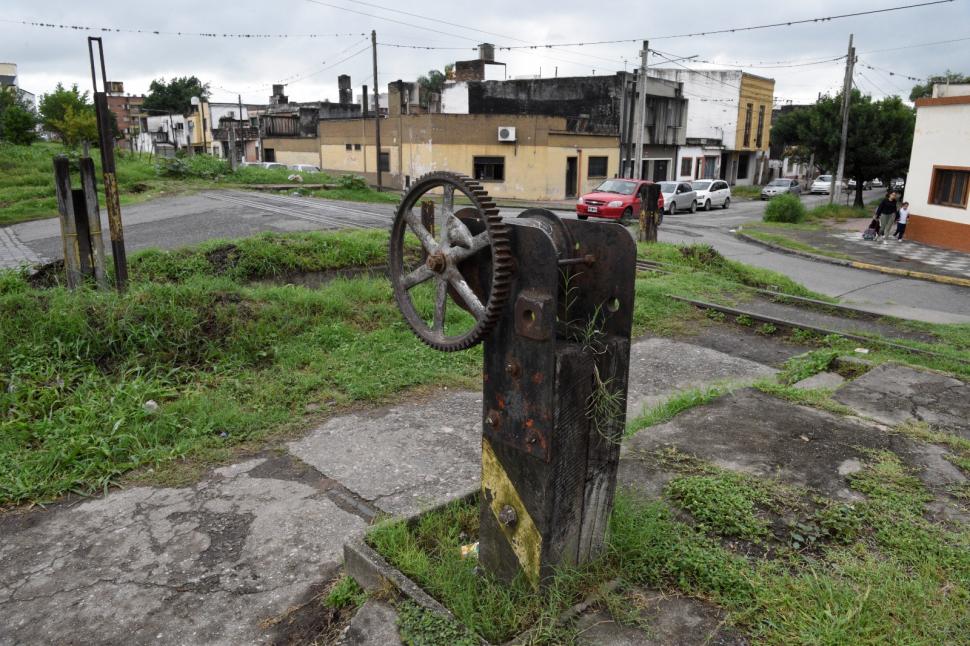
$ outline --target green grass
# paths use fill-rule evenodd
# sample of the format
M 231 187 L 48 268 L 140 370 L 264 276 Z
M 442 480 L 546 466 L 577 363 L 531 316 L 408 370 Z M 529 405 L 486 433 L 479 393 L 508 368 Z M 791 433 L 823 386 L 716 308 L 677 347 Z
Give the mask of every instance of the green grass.
M 872 213 L 869 209 L 859 208 L 836 204 L 824 204 L 815 207 L 809 210 L 807 215 L 809 220 L 822 221 L 834 221 L 841 222 L 851 219 L 864 218 L 871 217 Z
M 298 190 L 300 185 L 286 179 L 295 172 L 287 169 L 267 169 L 249 166 L 239 168 L 235 173 L 229 172 L 226 162 L 205 156 L 187 157 L 188 174 L 181 176 L 168 176 L 159 169 L 171 162 L 150 158 L 147 154 L 116 153 L 117 179 L 122 206 L 161 196 L 221 187 L 244 187 L 259 184 L 289 184 Z M 68 152 L 58 144 L 40 142 L 30 146 L 16 146 L 0 142 L 0 226 L 35 219 L 58 216 L 53 179 L 52 162 L 54 155 Z M 305 183 L 335 183 L 339 186 L 332 190 L 307 191 L 315 196 L 343 200 L 386 203 L 397 203 L 400 198 L 398 194 L 377 192 L 367 187 L 340 187 L 340 180 L 323 173 L 301 173 Z M 101 164 L 99 149 L 91 149 L 100 184 Z M 79 176 L 74 172 L 73 187 L 80 187 Z M 100 205 L 105 205 L 103 192 L 99 186 Z M 68 153 L 76 158 L 77 152 Z
M 760 199 L 761 192 L 763 187 L 761 186 L 741 186 L 739 185 L 731 187 L 731 194 L 732 198 L 755 199 Z
M 644 411 L 628 423 L 626 433 L 627 438 L 645 428 L 669 421 L 682 412 L 701 405 L 708 403 L 730 391 L 730 386 L 711 386 L 703 389 L 696 388 L 680 391 L 654 407 Z
M 749 229 L 745 229 L 744 234 L 748 236 L 770 244 L 788 249 L 819 255 L 846 260 L 852 259 L 851 257 L 845 254 L 818 248 L 780 234 L 771 233 Z
M 382 261 L 386 239 L 371 233 L 305 234 L 237 241 L 244 263 L 220 276 L 199 260 L 205 255 L 184 252 L 185 268 L 153 251 L 132 257 L 133 279 L 129 293 L 35 289 L 15 272 L 0 272 L 0 410 L 0 505 L 51 500 L 67 492 L 89 493 L 106 488 L 132 469 L 165 466 L 182 459 L 224 459 L 235 445 L 261 441 L 288 428 L 301 427 L 307 404 L 318 404 L 323 414 L 357 402 L 381 401 L 410 388 L 439 384 L 472 385 L 480 371 L 481 351 L 442 354 L 424 346 L 403 322 L 385 278 L 338 279 L 316 290 L 293 286 L 252 286 L 241 279 L 292 266 L 324 267 L 354 261 Z M 460 324 L 465 313 L 449 310 L 449 324 Z M 430 314 L 431 299 L 424 299 L 418 307 Z M 149 399 L 158 403 L 157 411 L 145 406 Z

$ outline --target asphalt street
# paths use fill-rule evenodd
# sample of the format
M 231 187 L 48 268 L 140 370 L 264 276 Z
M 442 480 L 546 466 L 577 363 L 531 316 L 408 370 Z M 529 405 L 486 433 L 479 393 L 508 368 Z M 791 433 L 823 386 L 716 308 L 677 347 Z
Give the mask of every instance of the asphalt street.
M 760 219 L 765 203 L 734 201 L 728 210 L 667 215 L 659 233 L 661 242 L 708 243 L 728 258 L 781 272 L 815 291 L 839 298 L 844 302 L 871 311 L 931 322 L 970 322 L 970 289 L 887 275 L 828 264 L 772 251 L 739 240 L 732 233 L 746 222 Z M 390 226 L 394 209 L 393 205 L 344 202 L 227 189 L 158 200 L 123 208 L 126 243 L 129 252 L 150 248 L 175 248 L 211 239 L 243 237 L 266 231 L 284 232 L 346 228 L 384 228 Z M 62 254 L 58 220 L 47 219 L 7 227 L 0 242 L 10 247 L 8 257 L 17 258 L 30 254 L 41 259 L 57 259 Z M 827 201 L 827 196 L 803 196 L 806 207 Z M 514 216 L 523 209 L 503 209 L 503 215 Z M 879 196 L 880 190 L 867 193 L 867 201 Z M 574 217 L 561 211 L 560 216 Z

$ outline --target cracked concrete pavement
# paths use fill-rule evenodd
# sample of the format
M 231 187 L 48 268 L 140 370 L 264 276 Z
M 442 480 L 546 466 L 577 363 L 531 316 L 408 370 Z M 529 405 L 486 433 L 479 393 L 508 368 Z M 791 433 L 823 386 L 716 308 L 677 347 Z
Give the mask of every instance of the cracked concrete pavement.
M 443 390 L 401 404 L 335 416 L 301 438 L 212 471 L 194 485 L 179 488 L 142 486 L 113 491 L 102 498 L 63 502 L 44 509 L 17 510 L 0 516 L 0 644 L 275 644 L 274 620 L 315 598 L 338 574 L 344 541 L 360 535 L 378 513 L 411 514 L 476 489 L 479 481 L 481 393 Z M 937 446 L 923 445 L 852 422 L 776 401 L 758 393 L 743 391 L 638 435 L 625 448 L 621 480 L 635 479 L 660 491 L 664 481 L 641 476 L 634 452 L 695 437 L 697 454 L 756 473 L 785 474 L 837 497 L 852 497 L 841 480 L 862 458 L 851 446 L 859 442 L 896 449 L 932 476 L 935 490 L 962 479 Z M 678 340 L 648 338 L 633 343 L 630 382 L 631 410 L 651 405 L 685 387 L 747 382 L 766 376 L 794 350 L 767 339 L 743 343 L 746 357 L 766 356 L 765 363 Z M 871 392 L 866 376 L 878 384 L 908 384 L 913 391 L 945 377 L 916 370 L 904 380 L 896 367 L 887 375 L 876 369 L 854 383 Z M 966 384 L 946 382 L 947 406 L 966 405 Z M 940 515 L 954 517 L 951 504 L 941 500 Z M 941 399 L 925 402 L 926 411 L 938 409 Z M 771 456 L 780 450 L 790 458 L 780 463 Z M 708 346 L 722 344 L 721 338 L 704 338 Z M 838 392 L 853 393 L 853 381 Z

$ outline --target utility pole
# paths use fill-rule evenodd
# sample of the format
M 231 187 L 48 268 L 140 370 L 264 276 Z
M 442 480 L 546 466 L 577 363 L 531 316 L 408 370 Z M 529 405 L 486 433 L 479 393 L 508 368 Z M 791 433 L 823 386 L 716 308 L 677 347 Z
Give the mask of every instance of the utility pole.
M 643 179 L 643 155 L 646 97 L 647 77 L 648 41 L 644 39 L 641 53 L 641 63 L 637 85 L 637 90 L 635 120 L 635 148 L 633 157 L 634 163 L 632 177 L 638 179 Z
M 245 161 L 246 153 L 245 139 L 243 115 L 243 107 L 240 94 L 237 94 L 237 98 L 239 111 L 239 133 L 241 141 L 241 146 L 240 161 Z
M 381 147 L 380 119 L 379 102 L 379 87 L 378 78 L 377 55 L 376 30 L 372 30 L 371 38 L 372 42 L 373 64 L 374 94 L 373 101 L 375 117 L 375 135 L 376 157 L 377 185 L 378 192 L 382 191 Z
M 853 46 L 853 35 L 850 33 L 848 48 L 845 76 L 843 89 L 842 122 L 840 149 L 837 171 L 833 178 L 830 194 L 830 204 L 835 201 L 835 193 L 836 187 L 841 192 L 842 188 L 845 162 L 852 82 L 855 59 L 855 50 Z

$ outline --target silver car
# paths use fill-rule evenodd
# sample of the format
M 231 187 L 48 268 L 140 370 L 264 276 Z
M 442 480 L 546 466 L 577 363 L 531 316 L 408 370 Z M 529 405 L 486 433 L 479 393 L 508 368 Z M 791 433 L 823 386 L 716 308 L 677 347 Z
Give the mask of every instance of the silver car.
M 300 164 L 291 164 L 286 166 L 288 169 L 300 172 L 310 172 L 315 173 L 320 172 L 320 168 L 316 165 Z
M 717 206 L 726 209 L 730 206 L 731 194 L 730 186 L 723 180 L 716 180 L 706 179 L 704 180 L 696 180 L 691 183 L 691 187 L 696 193 L 696 198 L 697 202 L 703 210 L 708 211 Z
M 831 190 L 832 175 L 819 175 L 811 185 L 810 190 L 812 194 L 818 193 L 829 194 Z
M 678 211 L 687 210 L 691 213 L 695 213 L 697 208 L 697 194 L 688 182 L 681 182 L 665 181 L 659 183 L 664 200 L 665 210 L 668 214 L 673 214 Z
M 764 187 L 761 192 L 761 200 L 767 200 L 782 194 L 789 193 L 800 196 L 801 192 L 801 187 L 798 180 L 792 179 L 780 178 L 774 180 Z

